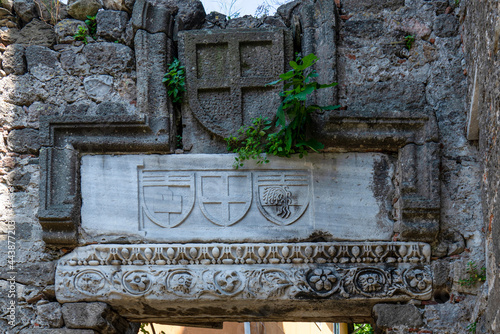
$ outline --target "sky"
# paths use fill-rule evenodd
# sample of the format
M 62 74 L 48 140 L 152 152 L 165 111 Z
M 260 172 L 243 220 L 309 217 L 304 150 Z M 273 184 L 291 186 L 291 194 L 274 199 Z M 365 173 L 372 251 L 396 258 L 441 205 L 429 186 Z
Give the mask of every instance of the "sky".
M 264 0 L 234 0 L 236 1 L 233 7 L 235 10 L 240 12 L 240 17 L 246 15 L 254 15 L 256 10 L 258 6 L 264 2 Z M 232 0 L 201 0 L 204 6 L 205 10 L 207 14 L 213 11 L 217 11 L 227 15 L 227 11 L 223 8 L 229 6 Z M 271 12 L 270 15 L 274 15 L 274 12 Z

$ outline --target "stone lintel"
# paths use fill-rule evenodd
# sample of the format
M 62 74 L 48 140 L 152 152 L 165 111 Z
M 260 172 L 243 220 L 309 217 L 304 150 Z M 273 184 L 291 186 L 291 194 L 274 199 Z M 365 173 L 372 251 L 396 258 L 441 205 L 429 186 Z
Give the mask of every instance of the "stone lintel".
M 40 207 L 38 215 L 44 232 L 44 239 L 47 244 L 75 245 L 77 241 L 77 231 L 80 220 L 80 152 L 143 152 L 152 153 L 157 152 L 166 153 L 170 152 L 170 135 L 163 130 L 168 128 L 168 119 L 113 115 L 114 116 L 74 116 L 56 117 L 52 116 L 40 118 L 41 125 L 42 147 L 40 151 L 41 178 L 40 191 Z
M 207 322 L 231 321 L 246 316 L 249 320 L 259 317 L 260 321 L 285 320 L 330 319 L 345 317 L 344 311 L 352 309 L 353 305 L 359 308 L 354 317 L 368 319 L 374 303 L 405 301 L 412 299 L 428 300 L 432 293 L 432 277 L 430 269 L 430 246 L 423 243 L 376 242 L 372 243 L 355 243 L 197 244 L 92 245 L 78 248 L 59 260 L 56 276 L 56 295 L 59 302 L 106 302 L 122 316 L 131 321 L 148 319 L 163 322 L 191 323 L 197 315 Z

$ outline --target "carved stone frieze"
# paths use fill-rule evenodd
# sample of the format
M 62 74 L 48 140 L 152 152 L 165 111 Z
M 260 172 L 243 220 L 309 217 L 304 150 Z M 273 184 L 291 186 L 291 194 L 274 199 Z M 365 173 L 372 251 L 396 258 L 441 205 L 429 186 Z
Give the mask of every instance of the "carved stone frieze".
M 273 302 L 276 306 L 291 301 L 306 300 L 314 304 L 319 300 L 381 301 L 405 301 L 411 299 L 430 299 L 432 291 L 432 275 L 430 269 L 430 245 L 421 243 L 310 243 L 284 244 L 158 244 L 136 245 L 92 245 L 79 248 L 59 260 L 56 273 L 56 294 L 59 302 L 90 301 L 104 301 L 122 308 L 126 299 L 126 311 L 119 312 L 124 316 L 133 317 L 135 307 L 140 308 L 144 319 L 151 315 L 149 309 L 164 310 L 178 302 L 192 301 L 189 307 L 198 307 L 198 303 L 224 301 L 224 308 L 229 308 L 246 300 Z
M 78 251 L 64 257 L 59 261 L 59 265 L 70 266 L 87 266 L 94 267 L 112 265 L 205 265 L 203 266 L 222 264 L 226 265 L 239 264 L 323 264 L 328 263 L 341 264 L 352 263 L 356 264 L 385 263 L 395 264 L 402 263 L 424 264 L 429 263 L 431 250 L 429 245 L 424 243 L 381 242 L 359 243 L 329 243 L 316 242 L 312 243 L 252 243 L 230 244 L 215 243 L 205 244 L 153 244 L 131 245 L 95 245 L 78 248 Z

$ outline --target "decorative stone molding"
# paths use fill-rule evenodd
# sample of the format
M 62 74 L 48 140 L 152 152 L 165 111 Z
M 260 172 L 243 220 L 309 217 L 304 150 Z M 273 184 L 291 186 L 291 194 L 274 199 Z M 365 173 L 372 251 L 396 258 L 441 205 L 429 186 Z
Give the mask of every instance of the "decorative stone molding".
M 77 245 L 77 232 L 80 221 L 80 177 L 79 170 L 81 153 L 104 152 L 151 152 L 166 153 L 170 152 L 170 142 L 171 138 L 166 130 L 169 126 L 168 119 L 163 117 L 153 118 L 133 116 L 85 116 L 45 117 L 41 119 L 42 147 L 40 151 L 41 178 L 40 191 L 40 207 L 38 215 L 44 234 L 45 243 L 63 245 Z
M 136 245 L 92 245 L 79 248 L 59 260 L 56 275 L 56 292 L 59 302 L 92 301 L 104 301 L 119 309 L 121 315 L 127 318 L 155 316 L 148 309 L 166 310 L 175 303 L 191 300 L 190 307 L 196 307 L 205 301 L 223 300 L 225 310 L 242 301 L 263 301 L 275 303 L 275 306 L 294 300 L 307 300 L 313 304 L 321 300 L 362 300 L 368 298 L 372 301 L 405 301 L 411 299 L 430 299 L 432 290 L 432 276 L 430 270 L 430 245 L 421 243 L 378 243 L 219 244 L 158 244 Z
M 328 263 L 341 264 L 352 263 L 356 264 L 385 263 L 402 263 L 425 264 L 430 263 L 430 245 L 423 243 L 383 242 L 361 243 L 329 243 L 316 242 L 312 243 L 283 243 L 269 244 L 265 243 L 219 244 L 215 243 L 205 244 L 153 244 L 131 245 L 93 245 L 79 248 L 78 251 L 61 258 L 58 265 L 69 266 L 87 266 L 91 267 L 113 265 L 201 265 L 205 266 L 221 264 L 225 265 L 240 264 L 252 265 L 257 264 L 323 264 Z

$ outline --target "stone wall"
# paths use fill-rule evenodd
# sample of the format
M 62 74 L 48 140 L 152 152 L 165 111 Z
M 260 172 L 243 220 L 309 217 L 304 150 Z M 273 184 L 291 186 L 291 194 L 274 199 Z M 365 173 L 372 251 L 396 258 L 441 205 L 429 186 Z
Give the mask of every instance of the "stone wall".
M 166 120 L 166 126 L 152 131 L 154 137 L 165 131 L 169 137 L 158 151 L 168 153 L 176 148 L 175 137 L 182 134 L 184 148 L 176 153 L 224 153 L 223 139 L 197 120 L 186 106 L 173 106 L 161 81 L 169 61 L 183 51 L 180 30 L 256 29 L 283 28 L 291 34 L 287 47 L 304 53 L 315 52 L 322 61 L 316 66 L 322 81 L 339 81 L 339 88 L 314 98 L 321 104 L 342 104 L 341 110 L 315 115 L 318 134 L 332 151 L 338 146 L 338 132 L 333 131 L 337 115 L 359 114 L 368 117 L 425 115 L 436 122 L 438 131 L 426 143 L 436 143 L 440 151 L 440 228 L 432 233 L 433 296 L 431 300 L 411 302 L 403 305 L 379 304 L 373 308 L 373 322 L 382 333 L 467 333 L 467 326 L 475 325 L 478 334 L 498 332 L 498 259 L 499 217 L 497 199 L 499 177 L 497 88 L 498 10 L 493 1 L 390 0 L 295 1 L 281 7 L 275 17 L 228 19 L 214 12 L 206 16 L 199 2 L 76 0 L 54 11 L 50 2 L 2 0 L 0 8 L 0 185 L 1 262 L 0 283 L 2 289 L 0 331 L 10 333 L 131 333 L 138 330 L 104 303 L 58 303 L 55 297 L 54 279 L 56 260 L 73 249 L 43 242 L 41 218 L 45 228 L 50 218 L 46 207 L 39 207 L 39 188 L 48 186 L 42 183 L 40 149 L 46 142 L 46 119 L 84 119 L 111 127 L 119 120 L 144 116 Z M 468 261 L 487 267 L 488 280 L 465 288 L 458 280 L 468 278 L 466 270 Z M 97 34 L 87 44 L 74 38 L 87 15 L 97 16 Z M 108 151 L 116 148 L 111 139 L 106 142 L 85 142 L 70 153 Z M 479 123 L 479 142 L 466 139 L 467 110 Z M 369 151 L 370 140 L 346 140 L 346 151 Z M 9 323 L 9 293 L 13 288 L 16 292 L 17 307 L 14 328 Z M 12 249 L 13 236 L 15 240 L 14 275 L 7 265 Z M 78 136 L 78 131 L 70 127 L 62 131 L 72 139 Z M 78 203 L 79 198 L 61 198 L 56 204 Z M 55 145 L 56 151 L 74 143 L 65 139 Z M 95 126 L 92 131 L 99 138 L 110 133 Z M 394 145 L 387 144 L 383 152 L 397 156 Z M 479 96 L 474 108 L 469 109 L 474 89 Z M 67 187 L 63 177 L 54 183 L 54 187 Z M 393 241 L 406 240 L 397 230 L 393 236 Z M 141 152 L 141 145 L 130 145 L 128 151 Z M 413 35 L 414 43 L 404 38 Z M 15 226 L 15 235 L 8 232 Z M 426 225 L 416 227 L 425 231 Z
M 482 317 L 481 330 L 493 333 L 500 331 L 500 315 L 499 310 L 500 302 L 499 259 L 500 255 L 499 238 L 500 229 L 499 206 L 498 201 L 500 176 L 499 172 L 500 160 L 498 132 L 500 128 L 499 123 L 498 77 L 500 24 L 498 3 L 486 1 L 477 4 L 468 1 L 462 20 L 463 49 L 466 54 L 468 85 L 468 135 L 478 139 L 480 152 L 479 156 L 481 163 L 481 179 L 483 218 L 482 229 L 485 235 L 485 248 L 488 280 L 487 295 Z

